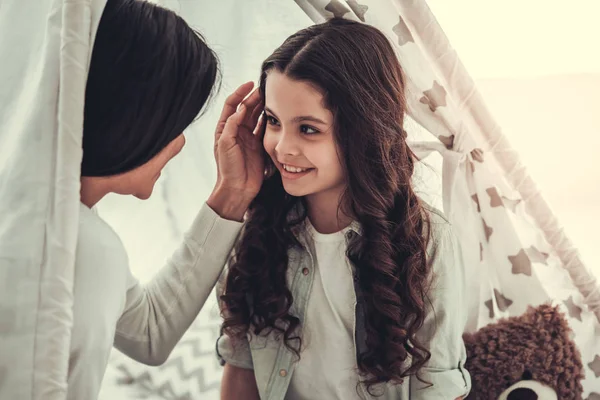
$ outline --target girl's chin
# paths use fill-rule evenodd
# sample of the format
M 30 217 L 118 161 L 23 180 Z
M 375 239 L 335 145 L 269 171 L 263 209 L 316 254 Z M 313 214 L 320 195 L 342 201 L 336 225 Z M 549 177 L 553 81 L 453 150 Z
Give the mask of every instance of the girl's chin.
M 284 180 L 283 185 L 284 189 L 286 193 L 292 196 L 299 197 L 305 196 L 311 193 L 309 192 L 311 191 L 306 190 L 306 188 L 295 184 L 296 183 L 286 183 Z

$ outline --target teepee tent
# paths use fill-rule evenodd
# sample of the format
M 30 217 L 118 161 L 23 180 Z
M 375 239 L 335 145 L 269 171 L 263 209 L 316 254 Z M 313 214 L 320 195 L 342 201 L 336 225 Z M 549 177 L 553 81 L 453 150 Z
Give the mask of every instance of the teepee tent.
M 224 95 L 240 81 L 257 79 L 259 63 L 288 35 L 308 25 L 336 16 L 373 24 L 387 34 L 407 75 L 410 119 L 407 127 L 413 149 L 422 160 L 439 159 L 441 197 L 429 200 L 442 206 L 459 234 L 466 262 L 472 273 L 469 330 L 473 331 L 503 317 L 519 315 L 529 306 L 549 301 L 560 306 L 568 317 L 585 367 L 584 398 L 600 395 L 600 290 L 592 272 L 587 269 L 491 114 L 425 0 L 334 0 L 182 2 L 178 0 L 161 0 L 164 5 L 179 12 L 199 30 L 216 33 L 208 41 L 219 53 L 225 78 L 222 91 L 209 112 L 189 132 L 187 150 L 169 166 L 153 198 L 143 205 L 128 199 L 107 198 L 99 211 L 121 234 L 135 264 L 145 265 L 169 253 L 183 235 L 182 230 L 206 197 L 214 179 L 210 141 L 214 122 Z M 76 237 L 84 89 L 93 39 L 105 0 L 4 0 L 0 6 L 0 53 L 6 61 L 0 69 L 0 249 L 0 275 L 3 284 L 0 299 L 0 399 L 64 399 L 71 324 L 73 264 Z M 153 399 L 217 398 L 221 370 L 213 354 L 220 319 L 215 304 L 206 307 L 165 364 L 156 368 L 142 366 L 115 353 L 110 364 L 103 399 L 117 399 L 143 395 Z M 153 246 L 138 232 L 140 220 L 158 230 L 164 246 Z M 189 182 L 197 182 L 198 189 L 191 192 Z M 421 180 L 430 179 L 425 167 Z

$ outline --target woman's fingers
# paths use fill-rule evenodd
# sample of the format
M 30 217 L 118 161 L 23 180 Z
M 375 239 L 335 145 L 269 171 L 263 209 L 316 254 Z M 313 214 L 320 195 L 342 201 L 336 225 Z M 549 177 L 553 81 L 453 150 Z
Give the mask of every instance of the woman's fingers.
M 219 143 L 227 143 L 226 147 L 231 146 L 234 144 L 239 133 L 240 127 L 242 123 L 247 112 L 247 108 L 243 105 L 241 105 L 236 112 L 227 119 L 222 132 L 219 139 Z
M 264 133 L 263 125 L 266 124 L 266 120 L 264 112 L 260 112 L 259 115 L 258 119 L 255 125 L 255 127 L 253 131 L 253 135 L 257 137 L 262 143 L 262 137 Z
M 262 103 L 260 103 L 255 106 L 253 110 L 249 109 L 250 110 L 252 110 L 248 117 L 245 119 L 247 120 L 245 125 L 246 125 L 249 131 L 252 132 L 256 129 L 259 119 L 263 113 L 264 107 Z
M 234 115 L 240 104 L 244 99 L 251 91 L 254 85 L 254 82 L 246 82 L 237 88 L 232 94 L 228 96 L 223 107 L 222 112 L 219 119 L 215 133 L 215 141 L 218 141 L 220 134 L 222 133 L 228 119 L 230 117 Z
M 247 96 L 243 101 L 243 103 L 248 109 L 253 110 L 261 101 L 260 91 L 258 87 L 257 87 L 255 88 L 254 88 L 250 95 Z
M 254 86 L 254 82 L 250 81 L 243 84 L 238 87 L 232 94 L 228 96 L 225 102 L 219 121 L 226 121 L 228 117 L 232 115 L 237 109 L 239 105 L 248 95 L 252 90 Z
M 245 119 L 244 124 L 248 129 L 251 133 L 255 127 L 261 112 L 263 111 L 264 106 L 262 102 L 258 88 L 256 88 L 242 103 L 247 107 L 248 111 L 247 115 Z

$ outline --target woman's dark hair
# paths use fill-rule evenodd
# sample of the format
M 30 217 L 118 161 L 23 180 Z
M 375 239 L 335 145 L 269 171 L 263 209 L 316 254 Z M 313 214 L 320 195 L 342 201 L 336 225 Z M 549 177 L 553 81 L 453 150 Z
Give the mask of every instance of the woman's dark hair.
M 94 44 L 85 98 L 82 176 L 106 176 L 126 172 L 146 163 L 186 129 L 195 119 L 211 96 L 219 75 L 217 57 L 207 45 L 200 34 L 189 27 L 183 19 L 171 11 L 144 0 L 108 0 L 100 21 Z
M 334 114 L 334 133 L 347 179 L 347 184 L 342 203 L 346 213 L 361 223 L 362 233 L 348 246 L 347 255 L 356 268 L 361 292 L 366 308 L 367 351 L 359 355 L 358 366 L 369 391 L 375 383 L 392 381 L 398 383 L 408 376 L 416 374 L 430 358 L 430 352 L 416 339 L 416 333 L 424 322 L 430 278 L 426 252 L 429 236 L 429 218 L 410 184 L 416 158 L 407 145 L 403 125 L 406 107 L 404 76 L 391 44 L 381 32 L 368 25 L 334 18 L 328 22 L 306 28 L 288 38 L 262 65 L 260 88 L 264 101 L 266 81 L 271 71 L 277 71 L 294 80 L 308 82 L 322 91 L 327 107 Z M 283 188 L 280 175 L 268 159 L 270 173 L 249 210 L 247 222 L 231 260 L 223 297 L 223 331 L 233 338 L 243 338 L 249 330 L 257 334 L 273 331 L 282 336 L 287 347 L 300 356 L 299 318 L 289 313 L 293 298 L 286 281 L 289 248 L 299 245 L 292 233 L 293 228 L 303 221 L 304 215 L 292 222 L 288 221 L 288 215 L 302 199 L 288 195 Z

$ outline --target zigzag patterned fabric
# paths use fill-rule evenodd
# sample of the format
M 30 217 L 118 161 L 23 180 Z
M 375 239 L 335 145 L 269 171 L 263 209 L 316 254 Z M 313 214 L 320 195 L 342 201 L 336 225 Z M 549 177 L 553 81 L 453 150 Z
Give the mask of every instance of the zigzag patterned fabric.
M 115 400 L 113 393 L 118 393 L 121 398 L 135 398 L 149 400 L 165 399 L 172 400 L 180 400 L 203 399 L 207 400 L 218 399 L 222 368 L 216 357 L 215 344 L 218 337 L 221 320 L 215 296 L 211 296 L 207 301 L 204 309 L 177 345 L 169 358 L 163 365 L 156 367 L 150 367 L 137 363 L 114 349 L 108 366 L 112 371 L 106 375 L 103 390 L 100 396 L 100 400 Z

